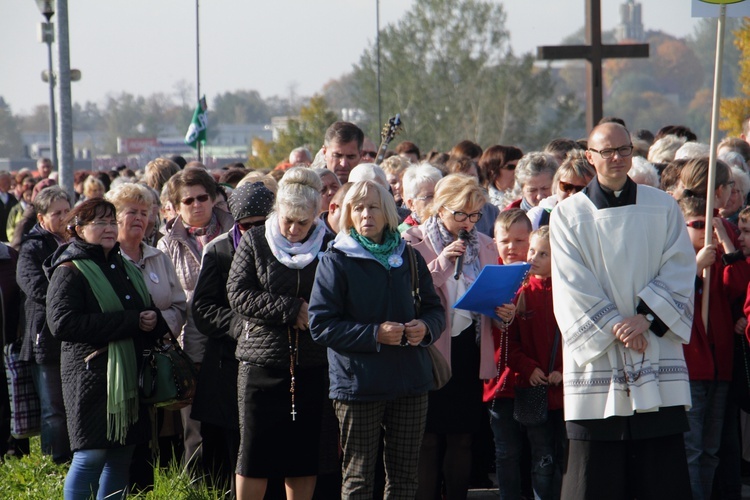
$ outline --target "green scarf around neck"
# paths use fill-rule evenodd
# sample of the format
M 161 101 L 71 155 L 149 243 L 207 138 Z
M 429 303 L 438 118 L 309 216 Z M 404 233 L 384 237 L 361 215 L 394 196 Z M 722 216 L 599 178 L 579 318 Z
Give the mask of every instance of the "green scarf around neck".
M 110 342 L 108 346 L 107 387 L 107 437 L 109 441 L 125 444 L 129 427 L 137 421 L 139 412 L 138 397 L 136 353 L 132 338 L 128 338 Z M 116 292 L 98 265 L 89 259 L 73 260 L 73 262 L 87 280 L 103 312 L 115 312 L 125 310 Z M 128 276 L 146 305 L 151 305 L 150 295 L 140 271 L 126 259 L 121 259 Z
M 356 232 L 354 228 L 350 228 L 350 236 L 366 250 L 372 254 L 386 269 L 390 270 L 391 266 L 388 260 L 400 243 L 401 237 L 399 231 L 384 231 L 383 244 L 378 244 Z

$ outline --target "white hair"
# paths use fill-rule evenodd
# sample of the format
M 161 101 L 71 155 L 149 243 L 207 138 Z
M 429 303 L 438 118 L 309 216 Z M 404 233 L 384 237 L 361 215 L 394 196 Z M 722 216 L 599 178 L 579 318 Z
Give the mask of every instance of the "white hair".
M 404 199 L 413 199 L 420 190 L 423 187 L 429 183 L 436 184 L 442 177 L 442 173 L 437 168 L 426 162 L 406 168 L 402 178 L 402 190 Z
M 632 166 L 628 173 L 629 177 L 636 183 L 658 188 L 659 186 L 659 177 L 658 172 L 654 165 L 645 159 L 639 156 L 634 156 L 632 160 Z
M 746 162 L 741 154 L 735 151 L 725 151 L 718 156 L 718 160 L 722 160 L 726 163 L 731 167 L 737 167 L 741 169 L 745 172 L 748 172 L 748 166 Z
M 736 190 L 737 189 L 741 191 L 743 200 L 747 197 L 748 193 L 750 193 L 750 175 L 741 168 L 733 165 L 729 168 L 731 169 L 732 178 L 734 181 Z
M 371 181 L 376 183 L 388 190 L 390 189 L 386 174 L 381 167 L 373 163 L 363 163 L 365 164 L 360 164 L 353 168 L 350 172 L 348 180 L 350 182 Z
M 691 159 L 708 157 L 710 153 L 710 148 L 707 144 L 696 142 L 685 142 L 675 153 L 674 160 L 687 159 Z
M 652 163 L 668 163 L 672 161 L 677 150 L 686 142 L 686 138 L 670 134 L 661 138 L 652 144 L 648 152 L 648 161 Z

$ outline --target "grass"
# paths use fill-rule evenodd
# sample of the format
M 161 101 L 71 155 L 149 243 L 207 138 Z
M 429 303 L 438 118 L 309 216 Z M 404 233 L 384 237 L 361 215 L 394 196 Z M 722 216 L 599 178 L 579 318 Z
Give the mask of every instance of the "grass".
M 64 481 L 69 465 L 57 465 L 47 456 L 41 454 L 39 437 L 31 438 L 31 454 L 18 459 L 8 458 L 0 465 L 0 498 L 5 500 L 28 499 L 50 500 L 62 498 Z M 130 495 L 129 499 L 150 500 L 159 500 L 167 498 L 171 500 L 220 500 L 226 498 L 223 491 L 211 488 L 201 481 L 193 479 L 173 458 L 168 468 L 155 470 L 154 490 L 148 492 Z

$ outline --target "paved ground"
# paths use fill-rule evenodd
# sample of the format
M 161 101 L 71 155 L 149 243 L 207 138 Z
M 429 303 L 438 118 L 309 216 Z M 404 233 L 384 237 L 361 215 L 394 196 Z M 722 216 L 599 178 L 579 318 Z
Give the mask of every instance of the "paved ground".
M 468 498 L 474 500 L 485 500 L 500 499 L 499 495 L 496 489 L 476 489 L 469 491 Z M 742 500 L 750 500 L 750 478 L 744 476 L 743 480 L 744 484 L 742 492 Z

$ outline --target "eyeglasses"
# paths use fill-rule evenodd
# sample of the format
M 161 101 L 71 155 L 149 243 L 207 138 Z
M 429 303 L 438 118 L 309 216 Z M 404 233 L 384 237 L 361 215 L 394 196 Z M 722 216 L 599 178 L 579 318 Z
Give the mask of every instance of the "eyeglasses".
M 600 154 L 603 159 L 609 159 L 614 156 L 615 152 L 621 157 L 627 157 L 631 155 L 633 151 L 633 146 L 631 144 L 615 148 L 609 148 L 601 150 L 590 148 L 587 150 Z
M 363 150 L 361 154 L 362 157 L 371 157 L 369 158 L 375 159 L 377 156 L 377 152 L 375 151 L 365 151 Z
M 425 195 L 427 196 L 422 196 L 414 198 L 414 200 L 419 201 L 429 201 L 433 199 L 434 197 L 434 195 Z
M 480 212 L 476 212 L 468 214 L 468 213 L 458 211 L 454 211 L 447 207 L 442 206 L 453 215 L 453 219 L 457 222 L 463 222 L 467 220 L 473 223 L 477 223 L 481 219 L 483 214 Z
M 586 186 L 578 185 L 561 181 L 559 181 L 559 187 L 560 191 L 567 193 L 577 193 L 583 190 Z
M 96 220 L 84 225 L 89 225 L 94 227 L 98 229 L 104 229 L 102 228 L 113 227 L 117 229 L 118 225 L 117 221 L 110 221 Z
M 706 228 L 706 221 L 702 220 L 693 220 L 695 221 L 690 221 L 686 223 L 686 226 L 691 228 L 700 230 Z
M 261 220 L 248 222 L 237 222 L 237 224 L 242 231 L 247 231 L 254 227 L 256 227 L 264 225 L 266 221 L 265 222 L 265 219 Z
M 504 165 L 501 168 L 511 171 L 513 171 L 516 169 L 517 165 L 518 164 L 512 163 Z
M 196 200 L 200 202 L 201 203 L 206 203 L 209 199 L 209 195 L 207 194 L 202 194 L 195 197 L 188 197 L 181 200 L 181 204 L 183 204 L 189 206 L 193 204 Z

